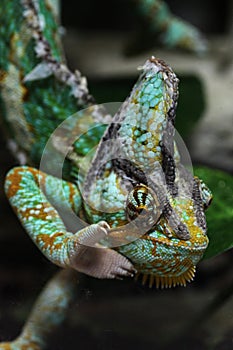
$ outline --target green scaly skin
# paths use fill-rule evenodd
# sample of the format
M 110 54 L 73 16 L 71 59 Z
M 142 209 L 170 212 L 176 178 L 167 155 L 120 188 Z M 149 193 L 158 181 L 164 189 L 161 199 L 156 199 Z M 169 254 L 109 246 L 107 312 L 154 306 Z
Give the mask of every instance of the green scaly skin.
M 6 177 L 5 188 L 9 201 L 30 237 L 49 260 L 65 269 L 60 273 L 45 287 L 19 337 L 11 343 L 0 343 L 0 349 L 11 350 L 44 348 L 49 334 L 62 320 L 73 295 L 75 283 L 73 275 L 76 270 L 98 278 L 111 278 L 131 276 L 137 271 L 144 274 L 143 282 L 149 277 L 151 286 L 155 281 L 157 287 L 168 287 L 185 284 L 193 278 L 196 265 L 201 258 L 208 243 L 204 212 L 210 201 L 211 194 L 205 185 L 186 171 L 179 162 L 179 155 L 173 139 L 175 112 L 178 95 L 178 81 L 172 70 L 163 62 L 152 57 L 143 67 L 141 75 L 130 95 L 107 128 L 103 125 L 93 129 L 98 123 L 105 123 L 110 119 L 105 109 L 93 105 L 94 101 L 88 90 L 86 83 L 79 73 L 74 74 L 66 68 L 57 30 L 56 9 L 50 2 L 25 0 L 11 2 L 3 0 L 1 6 L 0 20 L 2 24 L 0 36 L 1 53 L 0 70 L 1 102 L 1 113 L 10 137 L 18 148 L 15 152 L 20 162 L 38 166 L 45 145 L 50 135 L 59 124 L 76 111 L 91 105 L 88 118 L 84 113 L 78 120 L 75 130 L 79 133 L 83 127 L 87 132 L 72 147 L 65 163 L 65 180 L 61 180 L 29 166 L 22 166 L 12 169 Z M 90 224 L 74 233 L 69 231 L 61 218 L 70 210 Z M 87 172 L 81 179 L 83 191 L 83 198 L 76 183 L 80 180 L 76 176 L 82 160 L 96 144 L 98 148 Z M 65 137 L 61 136 L 58 147 L 62 154 L 67 145 Z M 95 244 L 102 244 L 103 249 Z

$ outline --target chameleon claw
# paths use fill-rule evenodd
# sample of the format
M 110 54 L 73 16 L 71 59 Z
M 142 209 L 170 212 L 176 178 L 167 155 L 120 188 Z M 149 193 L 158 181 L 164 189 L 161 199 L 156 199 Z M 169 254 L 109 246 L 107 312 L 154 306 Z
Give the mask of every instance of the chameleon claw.
M 88 226 L 82 230 L 77 232 L 75 235 L 77 238 L 77 240 L 80 244 L 92 247 L 95 247 L 99 242 L 100 241 L 106 237 L 109 229 L 110 229 L 109 225 L 104 221 L 100 221 L 99 223 Z
M 70 267 L 78 271 L 97 278 L 115 278 L 118 276 L 131 276 L 135 271 L 134 267 L 128 259 L 116 251 L 111 249 L 102 247 L 102 248 L 96 246 L 95 243 L 105 236 L 109 227 L 107 223 L 102 221 L 101 223 L 91 225 L 73 236 L 71 236 L 67 246 L 68 261 L 66 262 L 66 266 Z

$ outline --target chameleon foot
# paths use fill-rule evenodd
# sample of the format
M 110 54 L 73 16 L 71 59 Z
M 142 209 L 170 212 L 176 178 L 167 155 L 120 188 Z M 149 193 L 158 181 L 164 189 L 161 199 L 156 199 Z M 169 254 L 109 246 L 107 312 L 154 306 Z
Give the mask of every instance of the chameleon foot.
M 80 231 L 70 239 L 69 248 L 69 267 L 70 267 L 78 271 L 97 278 L 109 278 L 109 279 L 126 277 L 128 276 L 132 277 L 136 271 L 131 262 L 126 258 L 114 250 L 94 245 L 99 243 L 98 242 L 108 234 L 109 227 L 107 223 L 102 221 L 97 224 L 91 225 Z

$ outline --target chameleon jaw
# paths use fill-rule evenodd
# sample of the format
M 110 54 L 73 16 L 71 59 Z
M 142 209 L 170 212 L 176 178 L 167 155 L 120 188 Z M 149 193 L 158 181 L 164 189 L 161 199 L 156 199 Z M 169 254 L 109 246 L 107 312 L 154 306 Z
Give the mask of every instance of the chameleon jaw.
M 177 286 L 186 286 L 187 282 L 191 282 L 194 278 L 197 263 L 201 260 L 207 245 L 207 239 L 205 245 L 201 244 L 197 247 L 191 246 L 189 247 L 183 246 L 182 241 L 180 246 L 176 241 L 167 245 L 168 238 L 166 238 L 166 243 L 161 241 L 162 235 L 159 240 L 154 237 L 144 237 L 144 238 L 127 245 L 120 247 L 119 248 L 120 253 L 127 256 L 133 263 L 139 275 L 143 275 L 142 280 L 142 284 L 149 282 L 149 287 L 156 286 L 156 288 L 169 288 Z

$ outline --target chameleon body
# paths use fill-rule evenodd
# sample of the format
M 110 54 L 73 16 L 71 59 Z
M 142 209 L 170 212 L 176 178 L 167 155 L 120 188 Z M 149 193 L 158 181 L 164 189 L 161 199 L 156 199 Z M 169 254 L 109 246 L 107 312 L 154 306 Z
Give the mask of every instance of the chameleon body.
M 13 208 L 30 237 L 49 260 L 65 269 L 46 286 L 19 337 L 13 343 L 0 343 L 0 349 L 38 349 L 44 347 L 49 333 L 60 323 L 73 295 L 74 281 L 73 272 L 78 271 L 99 278 L 113 278 L 133 275 L 136 271 L 143 274 L 143 284 L 149 278 L 149 284 L 164 287 L 184 285 L 193 279 L 196 265 L 201 258 L 208 244 L 204 211 L 210 203 L 211 193 L 203 182 L 192 175 L 180 164 L 178 151 L 174 139 L 174 124 L 178 93 L 178 80 L 170 67 L 162 61 L 151 57 L 141 68 L 142 72 L 130 95 L 113 118 L 100 106 L 95 106 L 84 79 L 79 72 L 73 73 L 66 67 L 57 33 L 56 9 L 53 2 L 25 0 L 11 2 L 3 0 L 0 7 L 5 9 L 7 17 L 1 11 L 2 32 L 0 37 L 2 50 L 0 66 L 1 88 L 1 112 L 10 135 L 17 143 L 11 143 L 21 162 L 26 162 L 31 166 L 22 166 L 12 169 L 7 175 L 5 185 L 6 193 Z M 48 137 L 59 124 L 75 111 L 89 106 L 88 115 L 82 111 L 74 129 L 87 131 L 70 148 L 65 164 L 65 179 L 61 180 L 32 166 L 37 166 Z M 89 224 L 76 232 L 68 229 L 62 220 L 70 210 Z M 99 145 L 85 172 L 79 177 L 78 170 L 93 147 Z M 62 153 L 66 143 L 65 136 L 58 137 L 59 148 Z

